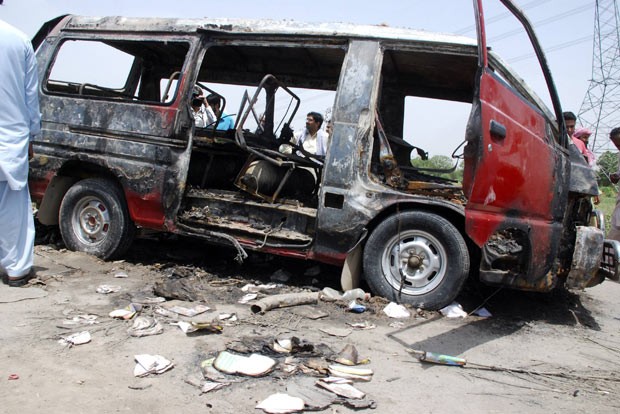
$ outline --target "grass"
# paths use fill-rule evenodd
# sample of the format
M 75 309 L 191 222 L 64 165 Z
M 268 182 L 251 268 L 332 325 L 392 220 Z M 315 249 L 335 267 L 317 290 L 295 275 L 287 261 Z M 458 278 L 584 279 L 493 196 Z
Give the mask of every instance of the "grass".
M 606 229 L 609 230 L 611 223 L 611 216 L 613 212 L 616 202 L 617 193 L 613 187 L 605 187 L 601 189 L 601 194 L 599 197 L 600 203 L 593 207 L 603 212 L 605 219 Z

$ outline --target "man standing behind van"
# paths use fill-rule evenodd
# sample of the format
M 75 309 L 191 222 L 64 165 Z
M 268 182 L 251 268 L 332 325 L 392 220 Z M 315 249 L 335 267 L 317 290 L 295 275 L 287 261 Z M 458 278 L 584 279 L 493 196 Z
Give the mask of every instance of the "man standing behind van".
M 295 135 L 296 144 L 302 147 L 306 152 L 320 156 L 325 156 L 328 136 L 326 132 L 321 129 L 323 121 L 323 117 L 320 113 L 314 112 L 308 112 L 306 120 L 306 126 L 304 130 L 296 132 Z
M 619 193 L 616 200 L 616 204 L 611 218 L 611 228 L 608 234 L 607 238 L 615 240 L 620 241 L 620 193 Z M 610 139 L 619 151 L 620 149 L 620 127 L 615 127 L 610 133 Z M 618 171 L 614 173 L 610 174 L 610 181 L 615 184 L 620 181 L 620 165 L 619 163 Z M 620 152 L 618 156 L 620 163 Z
M 20 286 L 26 283 L 31 273 L 35 231 L 31 204 L 27 182 L 28 176 L 28 160 L 32 152 L 30 137 L 40 132 L 40 114 L 39 110 L 37 69 L 35 56 L 32 45 L 26 35 L 0 19 L 0 181 L 0 271 L 4 282 L 12 286 Z

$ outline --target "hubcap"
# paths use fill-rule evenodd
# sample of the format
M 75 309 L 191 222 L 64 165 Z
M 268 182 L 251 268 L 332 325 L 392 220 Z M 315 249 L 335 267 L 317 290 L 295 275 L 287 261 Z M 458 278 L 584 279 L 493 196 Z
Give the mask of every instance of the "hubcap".
M 392 287 L 397 290 L 401 290 L 401 283 L 403 293 L 411 295 L 420 295 L 428 292 L 436 288 L 445 276 L 447 256 L 443 245 L 432 235 L 426 232 L 415 230 L 409 230 L 393 237 L 387 244 L 382 257 L 382 267 L 384 275 Z
M 110 217 L 108 209 L 104 203 L 99 199 L 95 197 L 84 197 L 77 205 L 74 211 L 72 222 L 73 228 L 77 236 L 83 243 L 92 245 L 101 243 L 107 237 L 110 225 Z

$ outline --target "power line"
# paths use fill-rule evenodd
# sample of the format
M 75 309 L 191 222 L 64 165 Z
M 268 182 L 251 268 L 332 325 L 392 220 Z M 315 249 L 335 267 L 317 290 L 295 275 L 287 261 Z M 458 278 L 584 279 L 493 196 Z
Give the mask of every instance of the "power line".
M 569 47 L 588 41 L 592 41 L 593 37 L 592 35 L 588 35 L 583 37 L 573 40 L 545 49 L 545 54 L 547 55 L 553 52 Z M 534 53 L 530 53 L 522 55 L 506 60 L 510 63 L 513 63 L 535 57 L 537 55 Z
M 537 27 L 537 28 L 556 21 L 561 20 L 576 14 L 592 9 L 592 5 L 586 5 L 584 6 L 578 7 L 560 14 L 551 17 L 532 23 L 532 26 Z M 490 41 L 498 41 L 524 32 L 522 28 L 518 28 L 508 32 L 503 33 L 491 38 Z
M 485 24 L 491 24 L 513 16 L 511 12 L 508 11 L 492 17 L 485 19 Z M 529 8 L 530 10 L 544 4 L 549 2 L 551 0 L 534 0 L 521 6 L 522 9 L 525 10 Z M 477 29 L 475 24 L 466 27 L 455 32 L 455 34 L 465 34 L 471 31 Z

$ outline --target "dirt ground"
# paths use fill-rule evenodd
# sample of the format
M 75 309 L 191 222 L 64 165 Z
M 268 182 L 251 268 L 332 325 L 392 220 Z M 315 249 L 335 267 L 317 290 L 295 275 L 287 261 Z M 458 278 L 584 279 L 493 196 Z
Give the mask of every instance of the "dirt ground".
M 269 347 L 275 338 L 297 337 L 313 351 L 294 355 L 297 366 L 312 360 L 325 361 L 352 343 L 373 373 L 372 380 L 353 384 L 367 395 L 363 402 L 376 408 L 355 409 L 327 391 L 320 395 L 334 402 L 317 412 L 328 413 L 374 412 L 379 413 L 545 413 L 620 413 L 620 285 L 610 282 L 583 292 L 559 292 L 543 295 L 495 289 L 481 291 L 470 289 L 458 299 L 467 312 L 484 303 L 492 317 L 446 318 L 435 312 L 413 311 L 414 317 L 392 320 L 381 311 L 389 301 L 373 297 L 364 313 L 350 313 L 344 304 L 329 302 L 271 310 L 262 315 L 250 312 L 250 304 L 238 304 L 244 284 L 279 282 L 278 287 L 259 293 L 258 299 L 271 294 L 319 290 L 326 286 L 337 287 L 338 269 L 324 266 L 312 274 L 315 264 L 265 256 L 251 256 L 242 266 L 233 262 L 234 252 L 184 240 L 143 239 L 136 242 L 123 261 L 105 262 L 84 254 L 70 252 L 50 243 L 35 246 L 36 279 L 25 288 L 0 287 L 0 411 L 4 413 L 190 413 L 261 413 L 255 406 L 273 393 L 303 394 L 319 392 L 314 382 L 324 376 L 309 369 L 288 374 L 283 365 L 286 355 L 273 353 Z M 193 318 L 155 314 L 156 304 L 144 304 L 141 316 L 155 316 L 165 330 L 160 335 L 133 337 L 126 332 L 134 321 L 112 319 L 108 313 L 157 294 L 152 290 L 172 281 L 182 281 L 189 290 L 180 294 L 199 294 L 210 310 Z M 199 387 L 205 382 L 200 363 L 226 349 L 239 350 L 242 346 L 277 360 L 276 370 L 261 378 L 228 375 L 229 386 L 202 394 Z M 174 363 L 173 369 L 140 379 L 133 374 L 136 354 L 162 355 Z M 417 349 L 466 358 L 464 368 L 419 362 L 406 349 Z M 188 336 L 170 322 L 176 320 L 214 321 L 222 325 L 221 333 L 197 332 Z M 59 343 L 59 339 L 80 331 L 90 331 L 91 342 L 70 347 Z M 121 286 L 121 291 L 107 294 L 97 293 L 96 288 L 104 284 Z M 80 323 L 78 315 L 96 315 L 95 324 Z M 218 321 L 219 314 L 235 313 L 238 321 Z M 365 322 L 372 328 L 363 330 L 350 325 Z M 307 318 L 321 311 L 329 315 L 320 319 Z

